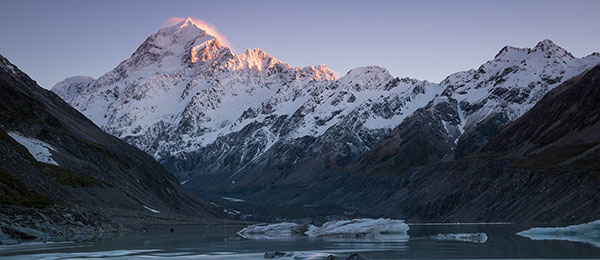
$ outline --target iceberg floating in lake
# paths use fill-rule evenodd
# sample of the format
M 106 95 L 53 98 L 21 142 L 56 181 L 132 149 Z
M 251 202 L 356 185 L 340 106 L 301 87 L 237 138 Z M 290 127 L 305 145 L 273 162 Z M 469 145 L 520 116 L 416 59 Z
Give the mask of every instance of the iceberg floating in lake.
M 600 247 L 600 220 L 592 222 L 578 225 L 573 225 L 565 227 L 545 228 L 533 228 L 516 233 L 518 235 L 529 238 L 533 240 L 561 240 L 586 243 L 591 244 L 597 247 Z
M 484 233 L 457 233 L 455 234 L 452 233 L 448 234 L 439 234 L 432 237 L 438 240 L 440 240 L 459 241 L 477 243 L 484 243 L 486 242 L 488 238 L 486 234 Z
M 324 223 L 321 227 L 311 226 L 305 234 L 309 236 L 347 236 L 356 235 L 360 236 L 365 235 L 390 234 L 406 234 L 409 229 L 408 225 L 402 220 L 396 220 L 380 218 L 381 219 L 358 219 L 339 221 L 332 221 Z
M 294 230 L 299 230 L 299 225 L 295 223 L 285 223 L 269 224 L 258 224 L 249 226 L 239 231 L 237 234 L 245 238 L 254 239 L 277 239 L 291 237 L 298 234 Z
M 398 220 L 379 218 L 381 219 L 358 219 L 338 221 L 333 221 L 327 222 L 320 227 L 312 225 L 300 225 L 293 223 L 263 224 L 252 225 L 245 228 L 237 233 L 244 238 L 257 239 L 268 239 L 283 238 L 297 236 L 322 237 L 384 237 L 387 235 L 403 235 L 405 238 L 409 227 L 403 220 Z

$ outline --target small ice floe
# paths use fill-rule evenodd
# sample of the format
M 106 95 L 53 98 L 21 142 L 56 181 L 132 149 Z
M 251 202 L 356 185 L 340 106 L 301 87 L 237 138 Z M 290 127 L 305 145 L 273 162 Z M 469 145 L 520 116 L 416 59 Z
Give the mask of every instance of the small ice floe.
M 600 220 L 578 225 L 574 225 L 563 227 L 532 228 L 518 233 L 516 234 L 534 240 L 563 240 L 567 241 L 588 243 L 596 247 L 600 247 Z
M 265 252 L 264 257 L 266 259 L 276 259 L 281 258 L 299 260 L 319 259 L 346 260 L 350 259 L 351 260 L 363 260 L 362 256 L 356 253 L 354 253 L 347 257 L 340 256 L 336 256 L 328 253 L 318 252 L 284 252 L 276 251 L 274 252 Z
M 298 229 L 299 225 L 295 223 L 291 223 L 283 222 L 285 223 L 269 224 L 258 224 L 249 226 L 239 231 L 237 234 L 245 238 L 254 239 L 276 239 L 292 237 L 294 235 L 299 235 L 296 233 L 300 232 L 302 235 L 302 230 Z
M 240 199 L 229 197 L 222 197 L 222 199 L 233 202 L 239 202 L 241 203 L 246 201 L 242 199 Z
M 319 227 L 312 225 L 299 225 L 295 223 L 262 224 L 252 225 L 245 228 L 237 233 L 244 238 L 257 239 L 273 239 L 290 238 L 296 236 L 323 237 L 367 237 L 376 238 L 380 237 L 385 238 L 386 235 L 395 235 L 389 237 L 397 238 L 397 235 L 402 235 L 403 239 L 407 237 L 408 225 L 402 220 L 398 220 L 379 218 L 381 219 L 358 219 L 338 221 L 333 221 L 327 222 Z
M 144 208 L 154 213 L 160 213 L 160 211 L 155 209 L 153 209 L 147 206 L 143 206 Z
M 50 164 L 57 165 L 58 167 L 58 163 L 53 159 L 50 150 L 55 151 L 55 148 L 48 144 L 40 140 L 34 138 L 26 137 L 16 132 L 8 132 L 7 134 L 16 141 L 25 147 L 29 152 L 37 161 Z
M 457 241 L 467 242 L 478 243 L 484 243 L 486 242 L 488 238 L 486 234 L 484 233 L 450 233 L 448 234 L 440 234 L 433 236 L 433 238 L 438 240 Z

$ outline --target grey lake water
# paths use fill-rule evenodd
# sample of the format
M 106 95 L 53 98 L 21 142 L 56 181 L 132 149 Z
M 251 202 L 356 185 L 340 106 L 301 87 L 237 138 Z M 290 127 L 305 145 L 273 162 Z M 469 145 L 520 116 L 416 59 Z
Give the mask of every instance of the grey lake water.
M 385 238 L 310 238 L 306 237 L 282 239 L 254 240 L 242 238 L 235 233 L 243 227 L 239 226 L 219 226 L 175 227 L 172 233 L 168 227 L 124 234 L 118 236 L 101 238 L 91 241 L 32 243 L 9 246 L 0 246 L 0 259 L 264 259 L 264 253 L 277 251 L 291 254 L 279 259 L 324 259 L 329 255 L 335 255 L 344 258 L 356 252 L 366 259 L 600 259 L 600 248 L 588 243 L 548 240 L 533 240 L 514 234 L 524 228 L 510 224 L 459 224 L 455 225 L 427 224 L 410 224 L 408 235 Z M 437 234 L 458 233 L 481 233 L 486 233 L 488 238 L 485 243 L 445 240 L 434 239 Z

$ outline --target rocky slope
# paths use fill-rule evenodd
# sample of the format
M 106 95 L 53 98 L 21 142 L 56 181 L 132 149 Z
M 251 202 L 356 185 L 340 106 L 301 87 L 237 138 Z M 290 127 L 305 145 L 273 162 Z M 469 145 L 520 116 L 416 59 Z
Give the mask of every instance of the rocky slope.
M 226 215 L 221 208 L 199 199 L 183 188 L 169 172 L 144 152 L 104 132 L 84 116 L 53 93 L 43 89 L 5 58 L 0 56 L 0 153 L 0 240 L 4 243 L 17 240 L 32 239 L 63 239 L 82 233 L 89 235 L 101 232 L 112 232 L 139 226 L 170 223 L 198 223 Z
M 483 149 L 454 163 L 421 170 L 411 177 L 401 174 L 410 181 L 390 198 L 397 210 L 390 210 L 390 203 L 381 202 L 375 207 L 390 214 L 400 214 L 426 219 L 442 219 L 491 220 L 570 223 L 592 222 L 600 212 L 600 199 L 597 195 L 600 190 L 600 165 L 598 161 L 600 154 L 600 138 L 598 134 L 600 103 L 600 65 L 592 69 L 567 81 L 547 94 L 529 111 L 495 135 Z M 415 193 L 406 195 L 409 190 Z

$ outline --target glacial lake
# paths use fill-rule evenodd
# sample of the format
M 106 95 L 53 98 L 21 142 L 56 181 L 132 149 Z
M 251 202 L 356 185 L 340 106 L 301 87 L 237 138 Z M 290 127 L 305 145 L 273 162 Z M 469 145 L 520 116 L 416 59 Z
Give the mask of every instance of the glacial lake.
M 390 239 L 368 238 L 310 238 L 306 237 L 282 239 L 254 240 L 242 238 L 235 233 L 244 226 L 199 226 L 193 227 L 175 226 L 172 233 L 169 228 L 161 228 L 96 239 L 92 241 L 33 243 L 0 247 L 0 259 L 264 259 L 265 252 L 275 252 L 294 253 L 287 257 L 277 259 L 324 259 L 329 255 L 336 255 L 343 259 L 356 252 L 366 259 L 600 259 L 600 248 L 588 243 L 551 240 L 534 240 L 514 234 L 525 228 L 510 224 L 409 224 L 408 237 L 394 237 Z M 488 240 L 484 243 L 435 239 L 436 234 L 485 233 Z

